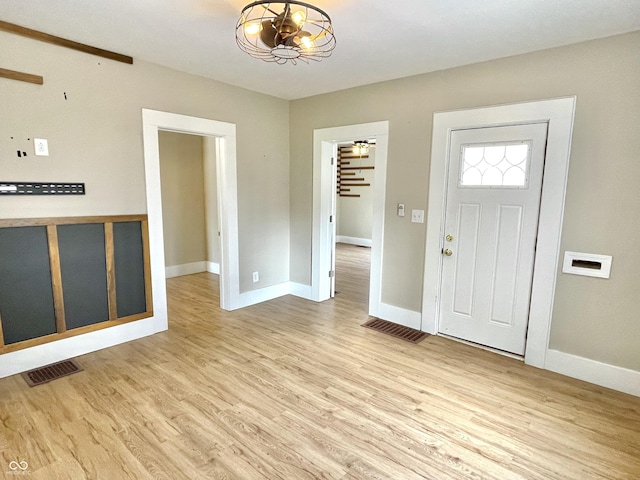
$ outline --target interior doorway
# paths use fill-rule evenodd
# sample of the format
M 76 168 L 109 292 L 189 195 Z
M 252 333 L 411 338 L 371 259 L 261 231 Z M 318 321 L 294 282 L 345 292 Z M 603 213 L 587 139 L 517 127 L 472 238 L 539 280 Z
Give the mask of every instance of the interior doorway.
M 162 208 L 158 131 L 163 130 L 206 136 L 215 138 L 219 229 L 220 235 L 220 302 L 222 309 L 229 310 L 240 308 L 239 275 L 237 181 L 236 166 L 236 129 L 234 124 L 147 109 L 142 110 L 147 205 L 149 225 L 152 284 L 154 295 L 154 315 L 161 317 L 166 324 L 167 314 Z
M 160 164 L 166 277 L 168 278 L 202 272 L 220 273 L 220 254 L 217 199 L 216 158 L 215 138 L 167 131 L 159 131 Z
M 376 174 L 376 139 L 353 139 L 352 141 L 337 143 L 336 148 L 337 164 L 336 168 L 335 247 L 333 253 L 335 259 L 334 266 L 335 273 L 331 296 L 336 294 L 349 295 L 354 305 L 361 306 L 363 311 L 368 312 L 371 263 L 371 251 L 373 232 L 373 216 L 374 190 Z
M 335 271 L 336 212 L 337 144 L 350 143 L 355 139 L 370 139 L 376 143 L 375 174 L 375 182 L 372 186 L 373 202 L 369 297 L 368 314 L 374 316 L 380 316 L 382 268 L 385 194 L 388 139 L 388 121 L 314 130 L 313 206 L 312 271 L 312 300 L 322 301 L 331 298 Z

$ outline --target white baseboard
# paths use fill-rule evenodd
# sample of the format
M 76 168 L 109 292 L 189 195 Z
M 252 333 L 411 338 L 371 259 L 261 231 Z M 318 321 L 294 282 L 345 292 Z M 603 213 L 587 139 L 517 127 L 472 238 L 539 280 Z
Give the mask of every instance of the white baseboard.
M 289 286 L 290 294 L 308 300 L 312 300 L 312 287 L 309 285 L 305 285 L 293 282 L 289 282 Z
M 421 313 L 419 312 L 409 310 L 399 307 L 387 304 L 381 302 L 378 307 L 377 317 L 391 322 L 406 326 L 420 331 L 421 325 Z
M 166 330 L 168 326 L 166 317 L 153 316 L 149 318 L 136 321 L 36 346 L 0 355 L 0 379 L 9 376 L 75 357 L 151 335 Z
M 284 282 L 282 283 L 256 290 L 243 293 L 240 294 L 239 304 L 239 308 L 250 306 L 259 303 L 267 301 L 286 295 L 290 293 L 290 282 Z
M 343 243 L 355 245 L 359 246 L 370 247 L 372 246 L 372 240 L 370 239 L 360 238 L 340 235 L 336 235 L 336 243 Z
M 312 287 L 308 285 L 305 285 L 293 282 L 283 282 L 283 283 L 275 285 L 258 290 L 247 292 L 240 294 L 240 308 L 252 305 L 277 298 L 289 294 L 308 300 L 312 300 Z
M 565 375 L 636 396 L 640 396 L 640 372 L 633 370 L 608 364 L 562 352 L 557 350 L 550 349 L 546 351 L 545 365 L 545 369 L 549 370 Z
M 170 278 L 204 272 L 207 272 L 216 274 L 220 274 L 220 263 L 201 261 L 191 263 L 172 266 L 165 267 L 165 277 Z
M 203 261 L 191 263 L 165 267 L 165 274 L 166 278 L 171 278 L 179 276 L 188 275 L 207 271 L 207 262 Z

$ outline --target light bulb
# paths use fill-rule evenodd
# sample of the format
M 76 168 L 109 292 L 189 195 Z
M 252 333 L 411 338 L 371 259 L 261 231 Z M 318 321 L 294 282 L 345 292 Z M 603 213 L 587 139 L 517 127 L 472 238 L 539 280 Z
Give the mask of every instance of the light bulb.
M 254 35 L 260 32 L 260 31 L 262 27 L 260 23 L 247 23 L 244 28 L 246 34 L 249 35 Z
M 305 20 L 305 15 L 303 11 L 297 11 L 292 14 L 291 18 L 299 27 Z
M 307 49 L 311 49 L 313 46 L 313 41 L 307 36 L 302 36 L 301 39 L 302 46 Z

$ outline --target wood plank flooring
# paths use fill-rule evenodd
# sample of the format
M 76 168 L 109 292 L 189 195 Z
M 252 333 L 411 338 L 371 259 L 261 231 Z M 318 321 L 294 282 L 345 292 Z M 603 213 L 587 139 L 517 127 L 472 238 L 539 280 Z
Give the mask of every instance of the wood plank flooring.
M 336 299 L 318 304 L 289 296 L 233 312 L 219 310 L 217 276 L 202 273 L 168 280 L 170 331 L 77 358 L 85 371 L 30 389 L 19 375 L 0 380 L 0 478 L 23 478 L 10 469 L 10 462 L 27 462 L 29 479 L 168 479 L 289 479 L 397 479 L 640 479 L 640 399 L 527 366 L 518 361 L 433 335 L 416 345 L 359 326 L 366 321 L 368 250 L 344 245 L 339 248 Z

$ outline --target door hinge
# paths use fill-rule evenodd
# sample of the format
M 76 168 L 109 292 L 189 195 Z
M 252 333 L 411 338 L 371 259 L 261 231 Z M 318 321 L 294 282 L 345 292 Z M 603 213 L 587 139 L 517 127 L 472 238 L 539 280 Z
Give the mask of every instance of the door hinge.
M 335 276 L 335 272 L 334 270 L 330 270 L 329 272 L 329 276 L 330 278 L 334 278 Z
M 330 215 L 329 222 L 332 223 L 333 223 L 333 215 Z
M 333 167 L 335 159 L 332 157 L 331 160 L 331 164 Z

